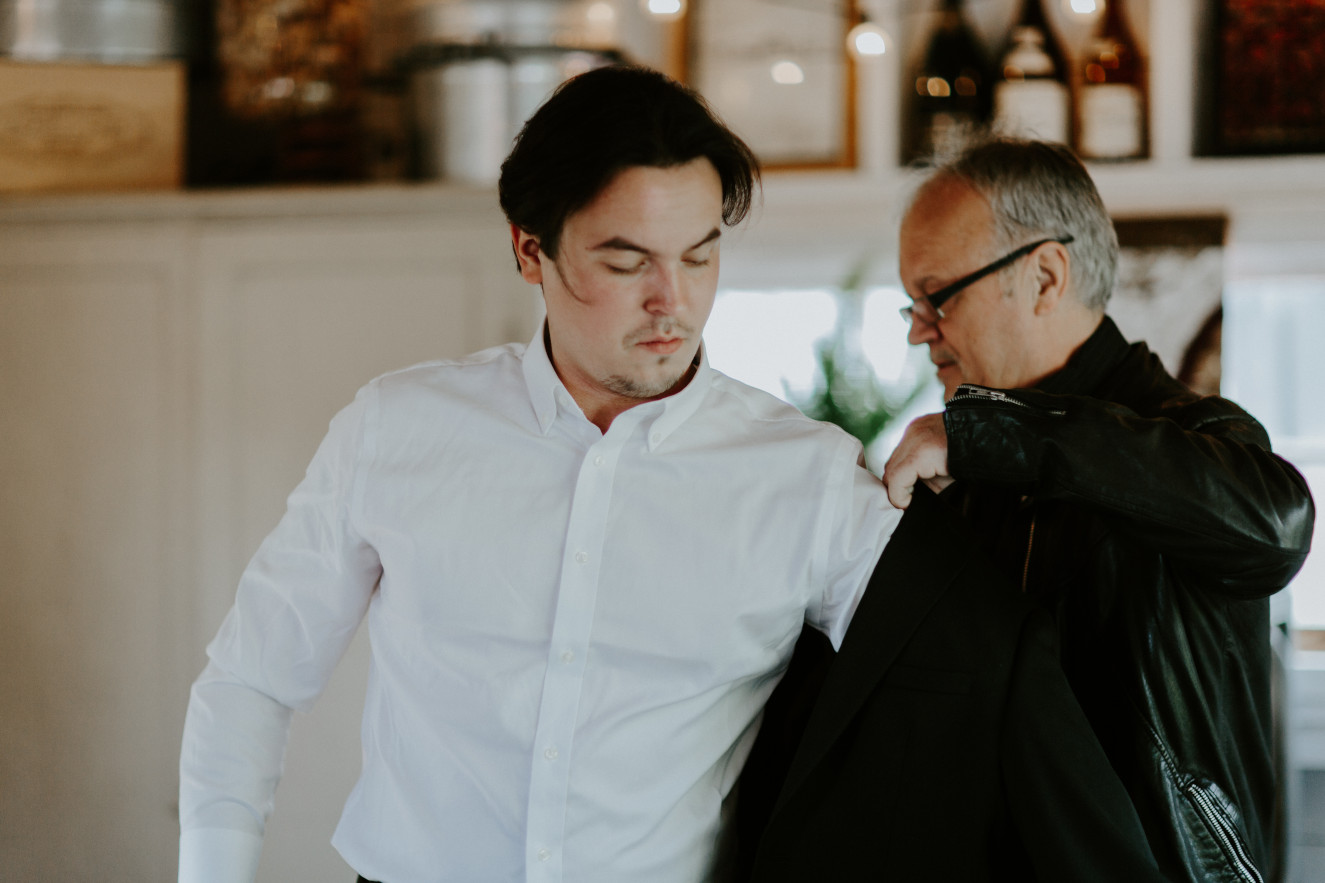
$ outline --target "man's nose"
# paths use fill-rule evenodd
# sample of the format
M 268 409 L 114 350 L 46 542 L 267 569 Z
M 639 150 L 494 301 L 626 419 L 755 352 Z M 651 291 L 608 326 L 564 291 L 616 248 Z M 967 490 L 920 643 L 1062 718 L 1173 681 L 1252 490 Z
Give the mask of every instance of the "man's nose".
M 931 342 L 939 337 L 937 326 L 926 322 L 919 318 L 913 316 L 907 336 L 908 344 L 915 345 Z
M 645 306 L 646 310 L 655 314 L 668 315 L 674 313 L 682 294 L 681 287 L 683 283 L 677 270 L 659 266 L 648 282 L 649 288 Z

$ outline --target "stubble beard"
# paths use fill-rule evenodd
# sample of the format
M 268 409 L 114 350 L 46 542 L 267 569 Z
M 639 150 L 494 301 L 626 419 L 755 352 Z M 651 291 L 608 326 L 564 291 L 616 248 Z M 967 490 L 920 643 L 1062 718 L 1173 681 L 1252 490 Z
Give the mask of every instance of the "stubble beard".
M 603 387 L 616 394 L 628 398 L 644 400 L 655 398 L 661 396 L 676 386 L 685 375 L 686 371 L 681 371 L 654 382 L 646 382 L 638 379 L 620 375 L 612 375 L 602 380 Z
M 661 396 L 677 387 L 692 369 L 693 357 L 680 364 L 676 355 L 659 356 L 655 365 L 664 366 L 671 362 L 679 362 L 674 368 L 661 378 L 652 381 L 623 375 L 611 375 L 601 380 L 603 387 L 618 395 L 634 399 L 651 399 Z M 629 351 L 642 341 L 661 335 L 666 336 L 678 330 L 688 339 L 694 338 L 694 330 L 674 317 L 669 316 L 658 319 L 650 325 L 631 334 L 624 340 L 624 348 Z

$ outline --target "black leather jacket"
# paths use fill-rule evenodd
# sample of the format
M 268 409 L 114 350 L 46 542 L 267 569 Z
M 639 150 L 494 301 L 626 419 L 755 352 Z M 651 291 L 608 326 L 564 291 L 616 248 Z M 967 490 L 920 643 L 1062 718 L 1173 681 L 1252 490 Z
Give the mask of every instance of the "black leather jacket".
M 1170 376 L 1143 343 L 1129 346 L 1108 317 L 1060 371 L 1031 390 L 959 389 L 945 409 L 950 472 L 957 480 L 943 496 L 970 518 L 996 558 L 1030 594 L 1052 610 L 1060 627 L 1064 670 L 1137 808 L 1162 870 L 1173 879 L 1205 883 L 1262 880 L 1270 860 L 1276 789 L 1272 736 L 1268 596 L 1282 588 L 1300 568 L 1309 548 L 1315 510 L 1304 480 L 1289 464 L 1272 454 L 1263 427 L 1233 403 L 1218 397 L 1199 397 Z

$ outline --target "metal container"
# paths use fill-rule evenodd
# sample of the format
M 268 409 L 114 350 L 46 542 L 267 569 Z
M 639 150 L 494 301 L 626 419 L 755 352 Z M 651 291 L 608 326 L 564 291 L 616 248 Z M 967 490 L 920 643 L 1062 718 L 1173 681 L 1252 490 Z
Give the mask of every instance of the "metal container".
M 501 46 L 434 46 L 432 54 L 416 54 L 411 83 L 419 172 L 424 178 L 452 180 L 475 184 L 493 184 L 499 179 L 500 167 L 525 121 L 561 82 L 588 69 L 616 62 L 616 57 L 603 53 L 542 47 L 528 48 Z
M 134 64 L 179 57 L 185 54 L 185 31 L 180 0 L 0 0 L 0 55 L 27 61 L 51 61 L 74 60 L 108 63 Z
M 510 148 L 509 109 L 507 65 L 496 58 L 473 58 L 422 71 L 415 75 L 416 113 L 424 134 L 421 146 L 421 166 L 424 176 L 474 184 L 493 184 L 499 177 L 500 165 Z
M 401 62 L 410 72 L 418 167 L 421 176 L 489 185 L 497 180 L 502 162 L 525 121 L 559 83 L 583 71 L 620 60 L 613 48 L 616 18 L 611 3 L 586 0 L 423 0 L 412 9 L 407 29 L 409 49 Z

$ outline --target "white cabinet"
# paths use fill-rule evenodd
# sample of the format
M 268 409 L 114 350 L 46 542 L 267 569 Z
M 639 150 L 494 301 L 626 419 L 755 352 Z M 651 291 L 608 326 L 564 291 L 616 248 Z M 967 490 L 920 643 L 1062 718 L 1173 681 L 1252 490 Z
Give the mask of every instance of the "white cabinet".
M 532 335 L 539 313 L 539 295 L 517 275 L 504 226 L 491 193 L 366 191 L 31 200 L 0 207 L 0 556 L 0 618 L 8 633 L 0 648 L 0 863 L 16 879 L 175 879 L 178 742 L 190 683 L 204 664 L 203 650 L 231 602 L 240 570 L 277 518 L 333 414 L 371 377 L 388 370 Z M 358 769 L 358 720 L 367 660 L 358 642 L 316 711 L 298 720 L 262 869 L 263 880 L 339 879 L 348 874 L 327 840 Z

